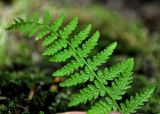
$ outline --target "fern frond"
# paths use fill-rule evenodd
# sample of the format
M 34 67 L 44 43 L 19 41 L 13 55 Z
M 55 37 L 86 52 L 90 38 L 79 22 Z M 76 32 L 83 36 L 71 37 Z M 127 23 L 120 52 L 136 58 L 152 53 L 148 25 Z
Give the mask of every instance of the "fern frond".
M 26 33 L 27 31 L 29 36 L 29 37 L 33 36 L 37 31 L 38 32 L 37 36 L 36 39 L 37 40 L 41 39 L 42 38 L 47 34 L 49 33 L 49 31 L 45 24 L 42 24 L 39 22 L 39 17 L 38 13 L 36 13 L 33 15 L 33 19 L 28 16 L 27 15 L 26 20 L 25 20 L 21 18 L 17 18 L 19 19 L 15 20 L 15 23 L 11 25 L 11 26 L 7 28 L 9 30 L 13 29 L 17 29 L 21 28 L 21 31 Z M 45 26 L 41 28 L 42 25 Z M 38 31 L 42 31 L 40 32 L 39 33 Z M 47 16 L 43 17 L 46 18 L 46 17 Z
M 39 17 L 38 13 L 35 13 L 33 17 L 33 22 L 35 22 L 31 25 L 32 31 L 29 31 L 28 35 L 29 33 L 29 37 L 33 36 L 39 29 L 39 23 L 38 25 L 39 21 Z
M 81 44 L 83 40 L 85 40 L 89 33 L 90 33 L 91 29 L 91 25 L 88 25 L 86 28 L 77 35 L 76 34 L 72 40 L 71 38 L 71 45 L 75 48 L 76 48 Z M 51 61 L 62 62 L 69 58 L 75 54 L 74 50 L 70 47 L 69 49 L 65 49 L 62 51 L 56 54 L 50 59 Z M 93 43 L 92 46 L 93 47 L 94 47 Z M 96 41 L 95 39 L 94 41 Z M 87 44 L 89 44 L 88 42 Z
M 29 20 L 32 22 L 38 23 L 39 21 L 39 15 L 36 11 L 33 15 L 33 19 Z
M 87 57 L 89 52 L 90 54 L 90 52 L 94 47 L 97 43 L 97 41 L 99 37 L 99 32 L 95 32 L 91 38 L 87 41 L 85 42 L 87 43 L 83 44 L 82 49 L 78 48 L 77 51 L 77 53 L 80 53 L 78 54 L 82 56 L 80 57 L 74 57 L 78 60 L 75 60 L 71 61 L 71 65 L 70 63 L 66 65 L 60 69 L 56 71 L 53 75 L 56 76 L 68 75 L 72 73 L 73 73 L 73 71 L 78 69 L 79 67 L 83 67 L 85 63 L 84 62 L 81 57 L 86 57 L 86 55 Z
M 65 87 L 76 86 L 77 84 L 81 84 L 87 82 L 88 80 L 93 81 L 94 80 L 94 76 L 91 71 L 87 68 L 85 66 L 85 70 L 80 71 L 80 73 L 76 73 L 72 75 L 70 75 L 72 76 L 63 82 L 59 84 L 61 85 L 60 86 L 64 87 L 67 86 Z
M 75 35 L 73 39 L 71 39 L 71 45 L 75 48 L 77 48 L 79 44 L 81 44 L 83 40 L 85 40 L 88 36 L 91 30 L 91 24 L 90 24 L 86 26 L 82 31 L 77 34 L 79 35 Z
M 98 31 L 97 31 L 90 37 L 92 38 L 88 39 L 89 40 L 85 42 L 82 46 L 82 48 L 78 48 L 77 51 L 77 52 L 81 57 L 86 58 L 88 55 L 97 44 L 97 42 L 99 38 L 100 35 Z
M 23 22 L 24 24 L 24 20 L 21 18 L 16 18 L 18 19 L 14 19 L 14 23 L 7 27 L 6 29 L 8 30 L 19 29 L 21 26 Z
M 67 47 L 67 45 L 68 45 L 66 40 L 72 32 L 74 30 L 75 30 L 76 27 L 78 22 L 78 18 L 77 17 L 75 18 L 69 22 L 69 23 L 66 27 L 62 28 L 64 29 L 59 31 L 60 37 L 63 39 L 59 39 L 59 40 L 54 42 L 53 44 L 52 42 L 52 45 L 46 49 L 43 53 L 43 55 L 53 55 L 59 51 L 60 50 Z
M 81 64 L 77 63 L 76 62 L 76 61 L 71 65 L 70 64 L 63 67 L 59 70 L 54 73 L 53 75 L 56 76 L 61 75 L 59 76 L 68 75 L 72 73 L 73 73 L 73 71 L 78 69 L 79 67 L 83 67 L 84 64 L 86 64 L 81 60 Z M 95 32 L 93 36 L 87 41 L 86 42 L 82 47 L 82 48 L 84 47 L 85 49 L 80 53 L 79 49 L 78 52 L 81 56 L 82 57 L 86 57 L 91 50 L 91 48 L 93 48 L 97 43 L 98 38 L 99 36 L 99 32 Z M 72 78 L 70 78 L 70 80 L 66 81 L 67 87 L 68 86 L 75 85 L 82 82 L 86 82 L 90 77 L 88 75 L 88 79 L 86 76 L 89 74 L 87 73 L 82 73 L 81 77 L 80 76 L 78 81 L 77 82 L 73 80 L 77 80 L 75 79 L 78 78 L 78 77 L 76 77 L 81 75 L 76 74 L 76 76 L 72 76 Z M 95 60 L 99 58 L 106 55 L 106 58 L 112 53 L 114 48 L 115 48 L 116 44 L 117 43 L 113 43 L 113 44 L 106 48 L 106 50 L 105 50 L 93 57 L 93 60 Z M 98 60 L 103 62 L 99 63 L 101 62 L 97 63 L 94 64 L 97 64 L 97 66 L 103 63 L 106 60 Z M 69 82 L 67 81 L 71 82 L 70 81 L 76 82 L 70 85 L 67 84 Z M 72 67 L 72 68 L 68 66 L 71 66 L 74 64 L 75 66 L 76 67 Z M 82 62 L 84 63 L 83 65 Z M 87 69 L 86 67 L 85 69 Z M 63 84 L 62 85 L 63 87 Z
M 72 50 L 73 49 L 69 47 L 69 49 L 65 49 L 62 51 L 58 53 L 57 53 L 50 58 L 50 61 L 57 62 L 63 62 L 67 60 L 65 59 L 67 59 L 74 55 L 76 53 Z
M 155 87 L 153 86 L 149 88 L 144 92 L 136 95 L 135 97 L 131 96 L 130 101 L 127 99 L 125 104 L 123 103 L 119 107 L 117 100 L 122 99 L 122 95 L 125 95 L 126 89 L 130 88 L 130 84 L 132 81 L 132 72 L 134 63 L 132 59 L 128 59 L 116 65 L 109 68 L 104 68 L 104 71 L 97 68 L 104 63 L 106 63 L 112 54 L 117 45 L 116 42 L 111 44 L 105 49 L 91 58 L 88 57 L 91 52 L 97 44 L 98 40 L 100 36 L 99 32 L 97 31 L 90 37 L 88 37 L 91 31 L 91 26 L 90 24 L 84 29 L 77 34 L 73 34 L 73 32 L 76 28 L 78 23 L 78 18 L 76 17 L 73 19 L 65 26 L 61 29 L 62 24 L 64 19 L 64 15 L 62 15 L 58 18 L 51 25 L 50 17 L 49 13 L 45 13 L 42 23 L 39 18 L 38 14 L 34 14 L 33 18 L 27 17 L 26 20 L 19 18 L 16 19 L 13 24 L 8 27 L 8 30 L 17 29 L 21 29 L 22 32 L 26 32 L 30 37 L 34 35 L 36 40 L 42 39 L 42 46 L 45 46 L 46 48 L 42 54 L 50 57 L 50 61 L 57 62 L 63 62 L 70 58 L 72 60 L 55 72 L 54 71 L 53 76 L 67 76 L 72 75 L 59 85 L 65 87 L 75 86 L 82 83 L 89 82 L 90 84 L 86 87 L 81 90 L 79 94 L 74 97 L 69 104 L 69 106 L 74 106 L 92 100 L 97 99 L 100 97 L 105 100 L 101 100 L 94 105 L 86 114 L 104 114 L 108 113 L 112 111 L 119 111 L 124 114 L 128 114 L 133 113 L 142 106 L 144 102 L 148 100 L 152 93 Z M 72 38 L 69 37 L 74 35 L 74 37 Z M 111 81 L 111 86 L 109 85 Z
M 58 33 L 56 33 L 59 29 L 59 28 L 62 24 L 64 19 L 64 15 L 60 15 L 60 17 L 56 20 L 55 20 L 53 25 L 51 25 L 51 29 L 52 31 L 51 35 L 50 35 L 44 39 L 43 43 L 42 41 L 42 46 L 46 46 L 54 42 L 58 37 Z
M 62 24 L 65 17 L 63 14 L 59 16 L 54 22 L 51 26 L 51 30 L 54 32 L 56 32 L 60 29 L 59 28 Z
M 61 38 L 66 39 L 67 39 L 72 32 L 74 29 L 75 31 L 76 26 L 77 28 L 78 21 L 78 17 L 76 17 L 70 21 L 68 25 L 63 28 L 63 30 L 60 30 L 59 33 L 61 37 Z
M 99 66 L 104 63 L 107 62 L 108 58 L 109 60 L 110 55 L 112 55 L 114 49 L 115 49 L 117 45 L 116 41 L 115 43 L 110 44 L 108 47 L 96 55 L 92 57 L 94 58 L 91 60 L 92 59 L 87 59 L 87 62 L 89 65 L 93 70 L 97 70 L 97 66 Z
M 58 38 L 58 34 L 56 33 L 52 33 L 46 37 L 42 43 L 43 48 L 44 47 L 47 46 L 52 43 Z
M 86 81 L 91 80 L 89 81 L 93 81 L 94 77 L 92 73 L 87 67 L 85 67 L 85 71 L 83 71 L 79 73 L 77 73 L 71 76 L 72 77 L 67 80 L 61 83 L 61 86 L 69 86 L 67 87 L 71 86 L 86 82 Z M 99 63 L 97 62 L 91 63 L 89 63 L 93 65 L 94 64 L 96 65 L 93 67 L 98 67 L 96 66 L 100 65 L 106 61 L 109 57 L 113 51 L 116 45 L 116 43 L 114 43 L 112 44 L 103 51 L 102 52 L 97 54 L 97 55 L 93 57 L 93 60 L 99 61 Z M 100 61 L 100 57 L 102 57 L 102 56 L 106 57 L 105 59 L 101 60 Z
M 118 100 L 122 99 L 122 95 L 125 94 L 126 90 L 126 89 L 130 88 L 130 84 L 132 81 L 132 77 L 133 63 L 134 65 L 133 59 L 128 59 L 128 60 L 115 66 L 116 67 L 112 67 L 109 69 L 114 69 L 112 68 L 116 69 L 118 68 L 120 64 L 126 66 L 125 70 L 124 68 L 123 71 L 119 74 L 118 72 L 117 76 L 118 74 L 118 78 L 115 78 L 112 83 L 112 85 L 113 86 L 109 87 L 106 88 L 111 95 L 114 99 Z M 112 73 L 115 75 L 115 72 L 109 71 Z
M 67 47 L 67 43 L 64 39 L 60 39 L 56 41 L 43 52 L 43 55 L 53 55 L 62 49 Z
M 130 88 L 131 87 L 130 84 L 132 81 L 132 75 L 133 63 L 130 63 L 126 69 L 125 68 L 124 72 L 119 75 L 118 78 L 117 78 L 112 82 L 112 86 L 108 88 L 107 88 L 110 93 L 114 99 L 118 100 L 122 99 L 122 95 L 124 95 L 126 91 L 126 89 Z
M 75 96 L 74 97 L 72 101 L 67 105 L 71 106 L 75 106 L 81 103 L 85 103 L 90 100 L 95 99 L 100 95 L 100 96 L 104 96 L 105 94 L 105 92 L 103 88 L 102 90 L 101 84 L 97 81 L 95 79 L 94 84 L 95 85 L 90 84 L 85 88 L 81 90 L 80 89 L 80 94 L 79 94 Z
M 107 103 L 103 101 L 100 101 L 93 106 L 91 108 L 88 112 L 87 110 L 87 114 L 107 114 L 112 111 L 112 106 L 108 105 Z
M 76 73 L 73 75 L 71 75 L 71 77 L 61 83 L 60 84 L 61 87 L 65 87 L 76 86 L 77 84 L 84 83 L 90 79 L 88 78 L 92 77 L 89 75 L 93 75 L 88 73 L 87 73 L 83 71 L 79 72 L 81 73 Z
M 117 77 L 119 76 L 117 75 L 121 73 L 129 66 L 133 66 L 134 61 L 133 58 L 129 58 L 131 59 L 124 60 L 123 62 L 116 64 L 118 65 L 113 66 L 108 69 L 106 69 L 108 68 L 104 69 L 103 73 L 104 77 L 103 75 L 104 79 L 104 80 L 108 81 L 106 80 L 112 80 Z
M 112 44 L 104 50 L 93 57 L 93 61 L 90 60 L 92 59 L 88 59 L 88 63 L 90 63 L 90 65 L 94 65 L 94 67 L 93 66 L 91 67 L 96 68 L 99 64 L 100 65 L 106 61 L 112 53 L 115 47 L 116 47 L 116 43 L 114 43 Z M 68 75 L 74 72 L 75 69 L 76 71 L 79 67 L 83 67 L 85 63 L 80 59 L 82 58 L 76 57 L 79 58 L 78 61 L 74 60 L 70 62 L 72 63 L 69 63 L 60 69 L 56 71 L 53 75 L 56 76 L 61 76 Z M 101 59 L 99 58 L 102 57 L 107 57 L 103 59 Z M 98 37 L 94 37 L 92 38 L 96 38 Z M 83 53 L 79 54 L 82 55 L 82 54 Z M 95 36 L 97 36 L 96 34 Z M 87 42 L 86 44 L 88 44 Z M 87 52 L 86 50 L 85 52 Z
M 50 14 L 47 10 L 44 15 L 43 22 L 43 23 L 45 26 L 49 26 L 50 24 Z
M 71 62 L 61 68 L 55 72 L 54 71 L 53 76 L 65 76 L 66 74 L 66 76 L 72 73 L 80 67 L 83 67 L 84 66 L 84 62 L 82 60 L 79 56 L 75 56 L 75 60 L 71 60 Z
M 155 86 L 153 83 L 151 86 L 147 88 L 144 92 L 136 93 L 135 97 L 131 96 L 130 99 L 131 100 L 126 100 L 125 104 L 123 103 L 121 104 L 122 112 L 124 114 L 128 114 L 135 113 L 137 109 L 141 108 L 144 104 L 144 102 L 148 101 L 151 96 L 151 95 L 153 92 L 155 88 Z
M 29 37 L 33 36 L 39 29 L 39 25 L 37 24 L 33 24 L 32 27 L 33 27 L 32 31 L 29 32 Z
M 49 34 L 50 30 L 49 32 L 48 28 L 45 27 L 41 29 L 39 33 L 38 31 L 38 34 L 36 36 L 36 40 L 40 40 L 41 39 L 48 34 Z
M 113 111 L 117 111 L 117 107 L 116 106 L 112 100 L 110 98 L 106 97 L 105 99 L 101 100 L 100 100 L 97 102 L 92 106 L 91 107 L 87 112 L 87 114 L 95 114 L 93 113 L 98 114 L 108 114 L 112 111 L 115 110 Z
M 21 30 L 24 34 L 25 33 L 30 29 L 28 28 L 32 29 L 29 27 L 31 27 L 33 23 L 31 18 L 28 16 L 27 16 L 25 21 L 24 19 L 24 23 L 21 23 L 20 28 L 21 26 Z

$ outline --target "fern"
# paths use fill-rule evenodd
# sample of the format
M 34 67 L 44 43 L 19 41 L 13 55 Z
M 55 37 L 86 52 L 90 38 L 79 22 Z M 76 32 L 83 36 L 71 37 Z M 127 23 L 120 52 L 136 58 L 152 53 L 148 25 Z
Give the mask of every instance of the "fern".
M 154 89 L 155 89 L 155 85 L 151 85 L 150 87 L 145 90 L 145 91 L 140 93 L 136 93 L 135 97 L 131 96 L 130 99 L 131 100 L 126 100 L 125 105 L 123 102 L 121 105 L 123 114 L 128 114 L 137 112 L 136 111 L 136 109 L 138 109 L 145 104 L 143 103 L 149 100 L 147 99 L 150 98 L 152 93 L 153 93 Z
M 78 24 L 78 17 L 76 17 L 69 22 L 64 28 L 60 28 L 62 25 L 64 19 L 64 15 L 61 15 L 58 19 L 54 21 L 54 24 L 50 23 L 50 17 L 49 13 L 46 13 L 42 21 L 39 20 L 38 14 L 34 14 L 33 19 L 27 17 L 26 20 L 21 18 L 17 18 L 8 28 L 8 30 L 15 29 L 21 29 L 22 32 L 27 32 L 30 37 L 35 36 L 37 41 L 38 40 L 43 38 L 42 45 L 47 48 L 43 51 L 43 55 L 48 56 L 52 62 L 64 62 L 67 60 L 72 60 L 54 73 L 53 72 L 53 76 L 66 76 L 66 80 L 59 85 L 65 87 L 69 87 L 88 82 L 90 83 L 87 86 L 80 90 L 80 93 L 74 96 L 74 98 L 70 100 L 69 106 L 74 106 L 93 100 L 97 100 L 97 103 L 93 106 L 91 108 L 87 113 L 90 114 L 104 114 L 108 113 L 112 111 L 119 111 L 124 114 L 128 114 L 133 113 L 139 108 L 143 105 L 143 102 L 147 101 L 150 97 L 154 90 L 155 86 L 152 86 L 144 92 L 136 95 L 135 97 L 131 97 L 130 101 L 128 100 L 124 103 L 118 104 L 119 100 L 121 100 L 127 89 L 131 87 L 130 85 L 132 81 L 132 74 L 134 62 L 132 58 L 126 60 L 114 66 L 100 70 L 99 66 L 107 62 L 117 45 L 117 43 L 115 42 L 111 44 L 103 50 L 92 57 L 88 57 L 91 52 L 96 45 L 100 35 L 99 31 L 94 32 L 91 36 L 89 35 L 91 31 L 91 24 L 87 25 L 82 31 L 75 35 L 73 33 L 76 28 Z M 103 98 L 103 100 L 98 100 L 99 97 Z M 110 87 L 109 84 L 110 82 L 112 82 Z

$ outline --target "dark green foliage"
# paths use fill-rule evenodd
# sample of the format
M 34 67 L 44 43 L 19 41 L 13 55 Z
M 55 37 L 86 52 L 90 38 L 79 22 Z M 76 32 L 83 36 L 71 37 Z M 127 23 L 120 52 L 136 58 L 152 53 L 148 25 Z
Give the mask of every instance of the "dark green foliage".
M 11 101 L 11 103 L 10 101 L 7 107 L 3 105 L 0 105 L 0 114 L 13 114 L 15 109 L 16 109 L 16 102 L 15 101 Z
M 46 70 L 40 71 L 40 68 L 38 68 L 39 66 L 38 67 L 33 65 L 25 66 L 24 64 L 23 68 L 21 65 L 20 68 L 22 69 L 16 68 L 20 66 L 16 66 L 12 67 L 13 66 L 7 67 L 6 65 L 5 69 L 1 70 L 0 73 L 0 114 L 14 114 L 20 112 L 18 113 L 30 114 L 30 112 L 32 112 L 35 113 L 39 111 L 41 107 L 44 107 L 44 104 L 46 101 L 48 94 L 49 94 L 53 95 L 49 92 L 49 85 L 50 85 L 54 82 L 50 79 L 52 79 L 52 77 L 47 77 L 45 73 L 46 73 Z M 34 110 L 34 112 L 33 112 L 32 107 Z M 23 60 L 25 60 L 24 57 Z
M 11 72 L 8 71 L 0 72 L 0 86 L 2 87 L 7 86 L 7 85 L 12 83 L 20 86 L 23 85 L 28 87 L 26 88 L 31 88 L 33 85 L 34 84 L 38 83 L 43 80 L 43 83 L 44 81 L 47 85 L 47 83 L 51 83 L 51 82 L 50 78 L 46 78 L 42 72 L 40 74 L 40 71 L 35 71 L 28 70 L 24 71 L 14 72 L 9 71 Z
M 87 86 L 80 90 L 80 93 L 74 96 L 69 103 L 69 106 L 75 106 L 88 101 L 97 100 L 97 102 L 86 114 L 105 114 L 114 111 L 119 111 L 125 114 L 135 113 L 137 109 L 141 108 L 144 102 L 148 101 L 156 86 L 151 86 L 142 93 L 136 93 L 135 97 L 131 96 L 130 101 L 127 99 L 125 103 L 121 103 L 121 108 L 119 103 L 128 88 L 129 88 L 132 81 L 132 73 L 134 62 L 132 58 L 126 60 L 112 67 L 106 68 L 103 70 L 98 69 L 102 64 L 106 63 L 112 54 L 118 43 L 115 42 L 111 44 L 103 50 L 92 57 L 89 57 L 89 55 L 93 49 L 97 44 L 98 39 L 100 35 L 98 31 L 94 32 L 91 36 L 89 34 L 91 30 L 91 25 L 89 25 L 84 29 L 76 35 L 72 33 L 76 29 L 78 22 L 78 18 L 76 17 L 69 22 L 66 26 L 61 29 L 60 27 L 62 24 L 65 15 L 61 15 L 52 25 L 50 22 L 50 17 L 47 12 L 44 17 L 41 23 L 37 14 L 33 15 L 33 19 L 28 18 L 25 20 L 18 18 L 15 23 L 8 27 L 9 30 L 14 29 L 21 29 L 22 32 L 28 32 L 29 37 L 35 35 L 37 41 L 38 40 L 43 38 L 42 45 L 47 47 L 42 54 L 49 57 L 51 62 L 63 62 L 67 60 L 71 61 L 65 65 L 52 74 L 57 77 L 64 76 L 69 77 L 59 85 L 64 86 L 62 87 L 76 86 L 76 85 L 88 82 Z M 98 102 L 98 98 L 102 98 L 106 99 L 102 101 L 100 99 Z

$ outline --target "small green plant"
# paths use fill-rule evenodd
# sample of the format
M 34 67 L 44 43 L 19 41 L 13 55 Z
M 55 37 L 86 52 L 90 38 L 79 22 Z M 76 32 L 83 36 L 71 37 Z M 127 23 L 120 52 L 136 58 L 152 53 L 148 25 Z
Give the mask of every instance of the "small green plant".
M 122 114 L 126 114 L 135 113 L 137 109 L 141 108 L 144 104 L 151 96 L 156 86 L 153 84 L 144 91 L 136 94 L 135 96 L 130 96 L 130 99 L 125 100 L 125 102 L 121 104 L 123 96 L 126 92 L 127 89 L 131 87 L 130 85 L 132 81 L 132 73 L 134 62 L 132 58 L 128 59 L 109 68 L 105 68 L 101 70 L 99 68 L 102 64 L 106 63 L 112 54 L 118 43 L 115 42 L 111 44 L 102 51 L 90 58 L 89 55 L 93 49 L 97 44 L 100 34 L 97 30 L 92 36 L 89 35 L 91 31 L 91 24 L 87 25 L 84 29 L 77 34 L 73 36 L 73 32 L 76 28 L 78 23 L 78 18 L 76 17 L 69 22 L 64 28 L 60 28 L 62 25 L 64 19 L 64 15 L 62 15 L 52 24 L 50 20 L 50 16 L 47 12 L 41 22 L 37 13 L 32 17 L 34 18 L 27 17 L 26 20 L 19 18 L 15 19 L 15 22 L 8 27 L 8 30 L 17 29 L 21 29 L 21 31 L 27 33 L 30 37 L 35 35 L 37 41 L 43 38 L 42 45 L 46 48 L 43 54 L 49 57 L 51 62 L 65 62 L 66 60 L 71 61 L 53 73 L 53 76 L 59 77 L 60 76 L 65 76 L 66 80 L 59 84 L 63 87 L 68 87 L 75 86 L 79 84 L 82 84 L 87 82 L 87 86 L 80 90 L 80 93 L 75 95 L 71 100 L 68 105 L 70 106 L 74 106 L 78 105 L 82 103 L 86 103 L 87 101 L 96 100 L 95 105 L 90 108 L 87 112 L 87 114 L 107 114 L 113 111 L 118 111 L 122 113 Z

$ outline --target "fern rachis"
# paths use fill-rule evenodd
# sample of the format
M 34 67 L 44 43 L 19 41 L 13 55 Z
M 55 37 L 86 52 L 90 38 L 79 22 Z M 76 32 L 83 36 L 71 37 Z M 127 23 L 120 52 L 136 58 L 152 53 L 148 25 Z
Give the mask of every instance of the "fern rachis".
M 63 62 L 70 58 L 74 58 L 71 61 L 55 72 L 54 71 L 53 76 L 68 76 L 68 79 L 61 83 L 60 86 L 65 87 L 75 86 L 87 82 L 91 83 L 81 90 L 79 94 L 74 97 L 69 104 L 69 106 L 75 106 L 81 103 L 85 103 L 88 101 L 96 99 L 100 96 L 104 98 L 104 101 L 101 100 L 96 103 L 91 108 L 87 113 L 90 114 L 104 114 L 108 113 L 112 111 L 119 111 L 124 114 L 128 114 L 133 113 L 139 108 L 143 105 L 143 102 L 147 101 L 151 95 L 155 87 L 156 86 L 152 86 L 144 92 L 136 95 L 135 97 L 131 97 L 130 101 L 126 99 L 126 103 L 121 103 L 121 106 L 116 101 L 121 100 L 126 91 L 126 89 L 130 88 L 130 84 L 132 81 L 132 74 L 133 66 L 134 62 L 132 58 L 124 61 L 116 65 L 109 68 L 105 68 L 101 71 L 98 67 L 102 64 L 106 63 L 112 54 L 117 45 L 116 42 L 111 44 L 105 49 L 91 58 L 88 57 L 89 54 L 97 44 L 97 42 L 100 36 L 99 32 L 97 31 L 90 37 L 88 38 L 89 34 L 91 30 L 91 26 L 90 24 L 76 35 L 72 38 L 70 38 L 71 35 L 76 28 L 78 23 L 78 18 L 76 17 L 68 23 L 69 24 L 62 29 L 59 29 L 64 19 L 64 15 L 61 15 L 52 25 L 50 22 L 50 18 L 49 13 L 46 13 L 44 17 L 42 22 L 39 21 L 39 17 L 36 13 L 33 17 L 33 19 L 28 18 L 24 20 L 20 18 L 16 19 L 15 22 L 7 29 L 21 29 L 22 32 L 28 32 L 28 35 L 31 36 L 36 35 L 36 40 L 43 39 L 42 46 L 47 47 L 42 54 L 50 57 L 50 61 L 57 62 Z M 111 87 L 108 85 L 108 81 L 112 81 Z

